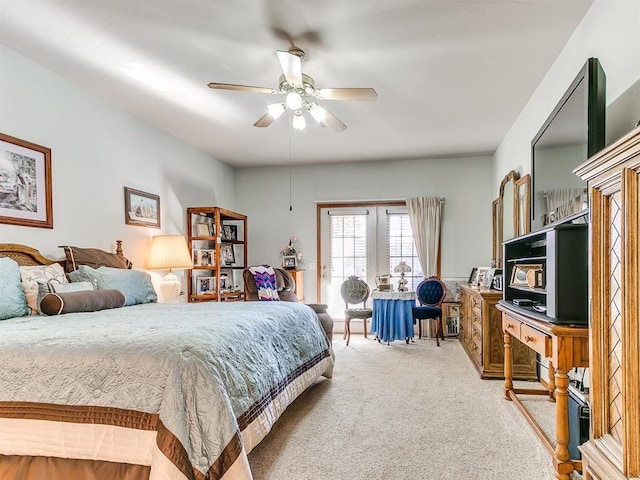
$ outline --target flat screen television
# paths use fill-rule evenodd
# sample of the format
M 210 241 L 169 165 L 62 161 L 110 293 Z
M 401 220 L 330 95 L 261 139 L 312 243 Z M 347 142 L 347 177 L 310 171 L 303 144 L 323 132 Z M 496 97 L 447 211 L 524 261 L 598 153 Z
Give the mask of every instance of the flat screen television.
M 586 214 L 588 208 L 586 184 L 572 171 L 605 146 L 605 101 L 606 77 L 598 59 L 590 57 L 532 141 L 531 231 L 535 231 L 551 224 L 563 222 Z

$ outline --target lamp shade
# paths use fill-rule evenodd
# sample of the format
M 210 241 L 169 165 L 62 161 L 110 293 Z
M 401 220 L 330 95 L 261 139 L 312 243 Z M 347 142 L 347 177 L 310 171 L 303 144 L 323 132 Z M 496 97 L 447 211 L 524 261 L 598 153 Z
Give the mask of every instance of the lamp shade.
M 394 272 L 397 273 L 406 273 L 411 272 L 411 269 L 409 265 L 407 265 L 405 261 L 401 261 L 395 268 L 394 266 Z
M 153 237 L 147 264 L 147 268 L 152 269 L 188 269 L 193 267 L 192 259 L 184 237 L 181 235 L 159 235 Z

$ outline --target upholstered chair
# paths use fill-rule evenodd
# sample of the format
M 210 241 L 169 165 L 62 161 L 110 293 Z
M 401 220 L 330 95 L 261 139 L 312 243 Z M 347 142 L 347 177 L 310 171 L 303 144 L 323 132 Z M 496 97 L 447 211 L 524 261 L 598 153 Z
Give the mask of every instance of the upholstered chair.
M 444 340 L 442 317 L 442 303 L 446 295 L 446 286 L 438 277 L 432 276 L 422 281 L 416 289 L 416 295 L 420 306 L 412 307 L 412 313 L 414 322 L 418 322 L 419 338 L 422 338 L 422 320 L 428 319 L 432 319 L 436 321 L 436 340 L 437 346 L 440 346 L 440 339 Z
M 292 275 L 284 269 L 277 267 L 273 267 L 276 277 L 276 287 L 280 301 L 293 302 L 299 302 L 295 292 L 295 281 Z M 331 344 L 333 337 L 333 330 L 334 322 L 332 318 L 327 312 L 327 304 L 306 304 L 314 310 Z M 245 290 L 245 297 L 246 301 L 259 301 L 256 284 L 250 269 L 245 269 L 243 275 Z
M 345 325 L 343 338 L 346 339 L 346 345 L 349 345 L 350 335 L 350 323 L 352 319 L 359 319 L 363 320 L 364 333 L 364 337 L 367 337 L 367 319 L 371 318 L 373 314 L 372 309 L 366 305 L 370 292 L 370 288 L 366 282 L 357 276 L 349 276 L 341 285 L 340 293 L 345 303 Z M 359 308 L 357 305 L 361 305 Z

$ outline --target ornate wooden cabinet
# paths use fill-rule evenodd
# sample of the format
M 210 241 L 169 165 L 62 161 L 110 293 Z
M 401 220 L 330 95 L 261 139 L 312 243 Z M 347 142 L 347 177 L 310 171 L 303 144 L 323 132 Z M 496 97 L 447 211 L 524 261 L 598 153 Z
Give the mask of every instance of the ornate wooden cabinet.
M 504 342 L 501 313 L 495 308 L 502 296 L 502 292 L 485 288 L 479 288 L 468 285 L 460 284 L 460 329 L 459 340 L 482 378 L 504 378 Z M 515 339 L 513 349 L 513 369 L 514 377 L 520 379 L 537 380 L 535 353 Z
M 585 479 L 612 480 L 640 478 L 640 309 L 639 304 L 640 276 L 640 128 L 631 132 L 578 167 L 574 172 L 589 182 L 592 263 L 590 271 L 591 285 L 590 333 L 591 415 L 590 440 L 581 446 Z

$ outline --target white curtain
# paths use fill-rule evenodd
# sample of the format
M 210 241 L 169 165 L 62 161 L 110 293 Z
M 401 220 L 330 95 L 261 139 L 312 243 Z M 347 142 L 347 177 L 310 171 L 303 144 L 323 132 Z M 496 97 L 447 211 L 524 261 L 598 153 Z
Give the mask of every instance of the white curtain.
M 425 277 L 437 275 L 437 263 L 440 244 L 441 211 L 443 199 L 438 197 L 418 197 L 405 200 L 407 207 L 415 244 L 420 264 Z

